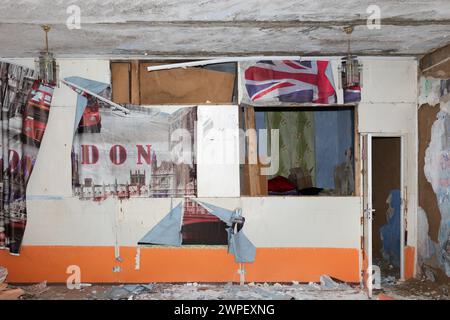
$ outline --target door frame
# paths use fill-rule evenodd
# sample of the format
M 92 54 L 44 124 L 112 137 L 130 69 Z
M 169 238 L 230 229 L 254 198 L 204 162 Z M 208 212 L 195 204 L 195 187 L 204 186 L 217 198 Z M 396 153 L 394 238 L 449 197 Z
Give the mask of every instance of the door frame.
M 400 209 L 400 280 L 405 280 L 405 263 L 404 250 L 406 245 L 405 242 L 405 220 L 407 216 L 406 208 L 407 196 L 407 190 L 405 180 L 405 171 L 407 167 L 406 147 L 406 134 L 397 132 L 360 132 L 361 153 L 361 157 L 370 157 L 369 161 L 372 161 L 372 146 L 373 138 L 385 137 L 400 138 L 400 195 L 401 193 Z M 362 143 L 365 135 L 370 141 L 366 147 L 371 149 L 369 150 L 363 150 Z M 372 186 L 370 186 L 369 190 L 370 199 L 367 200 L 369 204 L 373 204 Z M 362 241 L 370 240 L 367 242 L 372 246 L 372 224 L 369 229 L 370 230 L 369 235 L 371 239 L 363 239 Z M 372 284 L 365 283 L 368 290 L 369 297 L 372 297 Z M 372 262 L 372 248 L 371 246 L 368 251 L 368 261 Z M 361 198 L 365 197 L 363 184 L 361 186 Z M 372 272 L 372 266 L 368 266 L 367 272 L 371 274 Z M 362 204 L 363 216 L 364 217 L 366 208 Z M 363 178 L 364 172 L 361 172 L 361 181 L 367 178 Z M 368 169 L 372 170 L 372 165 L 368 163 Z M 369 179 L 371 183 L 373 183 L 373 179 Z M 372 172 L 370 172 L 370 177 L 372 176 Z M 373 217 L 370 221 L 373 223 Z

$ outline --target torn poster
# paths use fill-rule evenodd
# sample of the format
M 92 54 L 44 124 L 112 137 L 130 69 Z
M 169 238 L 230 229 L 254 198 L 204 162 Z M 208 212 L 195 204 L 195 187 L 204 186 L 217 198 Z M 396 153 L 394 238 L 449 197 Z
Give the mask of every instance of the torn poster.
M 181 229 L 182 211 L 182 201 L 177 206 L 170 211 L 162 220 L 141 239 L 138 243 L 139 245 L 146 244 L 167 245 L 180 247 L 182 243 Z
M 156 245 L 163 245 L 180 247 L 181 245 L 192 244 L 228 244 L 228 252 L 235 256 L 235 261 L 241 263 L 254 262 L 256 254 L 256 248 L 244 234 L 243 229 L 245 220 L 241 214 L 241 210 L 239 209 L 233 211 L 219 207 L 190 198 L 181 202 L 173 209 L 140 240 L 138 242 L 139 245 L 151 244 Z M 219 243 L 214 242 L 220 238 L 220 234 L 225 234 L 225 243 Z M 197 228 L 188 228 L 193 225 L 197 225 Z
M 110 196 L 116 196 L 122 199 L 132 197 L 172 197 L 191 196 L 196 194 L 195 137 L 196 107 L 176 107 L 166 106 L 162 108 L 131 105 L 126 105 L 119 109 L 98 99 L 85 91 L 107 97 L 108 85 L 82 78 L 73 77 L 67 79 L 87 91 L 76 90 L 79 94 L 76 117 L 77 127 L 74 137 L 72 156 L 72 181 L 74 195 L 82 199 L 103 200 Z
M 325 104 L 335 104 L 337 100 L 331 65 L 330 61 L 318 60 L 260 60 L 262 61 L 246 62 L 240 63 L 240 71 L 241 83 L 243 87 L 241 99 L 241 103 L 249 105 L 262 106 L 267 106 L 308 103 Z
M 1 117 L 1 154 L 0 164 L 2 171 L 0 179 L 0 189 L 2 196 L 0 202 L 0 249 L 9 249 L 11 254 L 19 254 L 27 219 L 26 196 L 26 187 L 35 163 L 48 121 L 54 85 L 44 83 L 36 79 L 37 75 L 34 70 L 12 64 L 0 62 L 0 102 L 2 110 Z

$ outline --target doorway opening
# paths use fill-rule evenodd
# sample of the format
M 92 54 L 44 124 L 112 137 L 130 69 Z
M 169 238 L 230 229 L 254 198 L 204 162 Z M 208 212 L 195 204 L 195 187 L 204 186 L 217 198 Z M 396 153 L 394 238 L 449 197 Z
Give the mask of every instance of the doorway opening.
M 382 282 L 389 282 L 402 278 L 402 252 L 401 248 L 402 212 L 401 196 L 402 184 L 402 141 L 401 137 L 393 137 L 372 137 L 372 205 L 374 210 L 372 224 L 372 250 L 373 264 L 380 268 Z

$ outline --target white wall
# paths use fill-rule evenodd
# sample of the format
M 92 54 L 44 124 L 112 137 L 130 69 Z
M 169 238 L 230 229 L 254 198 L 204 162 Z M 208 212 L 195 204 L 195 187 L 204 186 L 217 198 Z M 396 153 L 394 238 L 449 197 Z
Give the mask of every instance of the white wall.
M 239 158 L 239 129 L 238 106 L 207 106 L 198 106 L 197 113 L 198 122 L 197 125 L 197 191 L 198 197 L 240 197 Z
M 361 133 L 369 133 L 389 135 L 402 135 L 404 144 L 403 156 L 404 178 L 404 186 L 407 190 L 407 226 L 408 234 L 407 245 L 416 246 L 417 236 L 416 227 L 417 205 L 417 183 L 418 176 L 417 171 L 417 101 L 418 97 L 417 88 L 417 60 L 409 58 L 400 59 L 378 58 L 367 58 L 362 60 L 364 73 L 362 93 L 362 100 L 358 107 L 358 128 Z
M 233 210 L 240 207 L 246 220 L 245 229 L 246 234 L 257 247 L 298 247 L 359 248 L 359 219 L 360 197 L 331 198 L 333 197 L 310 197 L 302 199 L 288 197 L 245 197 L 243 198 L 198 198 L 202 201 Z M 114 199 L 108 199 L 100 203 L 95 203 L 89 200 L 81 201 L 75 198 L 60 199 L 42 199 L 29 201 L 29 222 L 24 243 L 36 245 L 79 245 L 102 246 L 133 246 L 174 207 L 183 199 L 158 198 L 154 199 L 138 198 L 122 201 Z
M 24 241 L 24 245 L 133 245 L 181 199 L 148 199 L 138 198 L 122 201 L 113 198 L 102 202 L 82 201 L 71 196 L 70 158 L 71 140 L 76 97 L 70 89 L 62 87 L 56 89 L 49 123 L 36 166 L 29 184 L 28 223 Z M 236 166 L 224 164 L 220 169 L 206 165 L 198 165 L 198 193 L 205 201 L 231 209 L 241 207 L 247 220 L 245 230 L 250 239 L 259 247 L 328 247 L 359 248 L 360 234 L 360 197 L 239 198 L 239 173 Z M 409 58 L 364 58 L 364 76 L 363 99 L 359 107 L 358 118 L 360 132 L 399 132 L 407 136 L 407 170 L 409 197 L 408 227 L 410 231 L 408 242 L 414 244 L 415 205 L 417 192 L 415 152 L 416 148 L 416 61 Z M 60 78 L 68 76 L 81 76 L 108 83 L 110 77 L 109 62 L 103 59 L 58 60 L 60 68 Z M 223 129 L 237 124 L 237 108 L 233 106 L 207 106 L 199 108 L 199 124 L 212 119 L 216 126 Z M 206 150 L 214 150 L 226 142 L 234 152 L 237 146 L 233 143 L 219 139 L 210 140 L 208 136 L 199 131 L 198 153 L 201 157 Z M 33 59 L 15 60 L 19 64 L 34 66 Z

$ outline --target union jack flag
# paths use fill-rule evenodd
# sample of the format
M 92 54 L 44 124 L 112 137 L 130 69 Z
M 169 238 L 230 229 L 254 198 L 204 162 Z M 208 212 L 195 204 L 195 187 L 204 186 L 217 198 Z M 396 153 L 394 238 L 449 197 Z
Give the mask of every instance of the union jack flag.
M 252 102 L 271 102 L 310 103 L 329 104 L 336 103 L 336 95 L 330 62 L 318 60 L 311 61 L 283 60 L 278 61 L 274 60 L 267 60 L 263 61 L 259 61 L 246 68 L 244 72 L 244 82 L 249 97 Z

